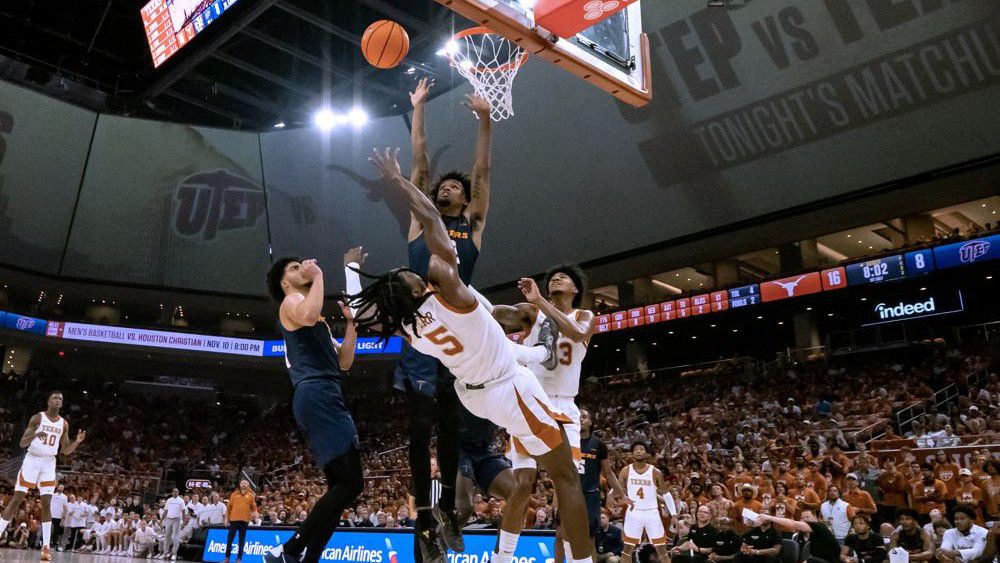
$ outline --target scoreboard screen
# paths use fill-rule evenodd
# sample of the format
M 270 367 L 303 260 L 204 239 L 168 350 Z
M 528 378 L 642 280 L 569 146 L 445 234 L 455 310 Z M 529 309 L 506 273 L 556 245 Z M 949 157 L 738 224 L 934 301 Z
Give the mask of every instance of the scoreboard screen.
M 992 235 L 984 238 L 940 246 L 933 249 L 936 266 L 940 269 L 944 269 L 992 260 L 1000 258 L 1000 235 Z
M 845 267 L 848 283 L 852 286 L 886 282 L 904 277 L 903 260 L 902 255 L 894 255 L 873 260 L 852 264 Z
M 238 0 L 151 0 L 140 10 L 154 65 L 158 67 L 162 64 L 232 6 Z
M 932 249 L 924 249 L 915 251 L 907 252 L 904 257 L 906 275 L 910 276 L 927 273 L 935 270 L 935 264 Z
M 760 302 L 760 289 L 758 284 L 753 284 L 729 289 L 729 308 L 736 308 L 754 305 Z

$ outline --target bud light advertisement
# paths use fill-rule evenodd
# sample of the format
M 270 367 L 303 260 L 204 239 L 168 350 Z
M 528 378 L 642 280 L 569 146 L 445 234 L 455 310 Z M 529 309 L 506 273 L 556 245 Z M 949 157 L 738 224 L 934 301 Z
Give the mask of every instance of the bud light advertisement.
M 340 528 L 334 534 L 320 558 L 320 562 L 379 563 L 399 563 L 412 560 L 414 544 L 412 531 L 406 529 L 394 531 L 346 528 Z M 520 537 L 513 563 L 552 563 L 554 534 L 550 532 L 526 532 Z M 488 563 L 496 542 L 496 531 L 465 531 L 465 552 L 458 554 L 448 551 L 447 563 Z M 250 561 L 255 561 L 269 550 L 276 548 L 292 536 L 293 530 L 250 528 L 247 533 L 244 555 Z M 209 528 L 202 560 L 208 563 L 221 562 L 225 557 L 227 528 Z M 237 555 L 237 546 L 234 538 L 232 557 Z
M 937 268 L 941 269 L 961 266 L 984 262 L 1000 258 L 1000 235 L 992 235 L 992 236 L 941 246 L 934 248 L 934 256 Z
M 355 354 L 359 355 L 372 354 L 397 354 L 401 353 L 402 343 L 401 337 L 392 336 L 386 342 L 376 337 L 361 337 L 357 338 L 355 350 Z M 285 355 L 285 344 L 283 340 L 274 340 L 270 341 L 265 341 L 264 346 L 263 356 L 268 357 Z M 342 344 L 342 339 L 337 339 L 337 342 Z

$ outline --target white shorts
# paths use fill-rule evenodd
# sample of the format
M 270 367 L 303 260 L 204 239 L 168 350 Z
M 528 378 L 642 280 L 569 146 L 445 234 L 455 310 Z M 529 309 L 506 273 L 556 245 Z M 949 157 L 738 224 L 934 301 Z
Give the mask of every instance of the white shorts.
M 559 412 L 564 414 L 570 419 L 569 423 L 561 424 L 568 438 L 574 463 L 582 476 L 585 468 L 581 450 L 580 423 L 580 413 L 574 399 L 569 397 L 549 397 L 550 404 Z M 520 453 L 508 443 L 507 456 L 511 462 L 513 470 L 524 469 L 538 469 L 534 458 Z
M 489 420 L 507 431 L 511 437 L 513 450 L 525 457 L 544 455 L 562 444 L 560 425 L 570 423 L 570 419 L 553 406 L 533 373 L 523 366 L 517 366 L 512 377 L 500 381 L 487 383 L 482 388 L 470 389 L 458 379 L 455 383 L 457 393 L 464 406 L 474 415 Z
M 15 491 L 26 493 L 30 490 L 37 488 L 40 495 L 52 495 L 56 487 L 56 460 L 54 456 L 37 456 L 28 452 L 24 459 L 15 484 Z
M 638 545 L 642 538 L 644 531 L 651 542 L 654 546 L 666 545 L 666 538 L 663 523 L 658 509 L 630 509 L 625 513 L 623 532 L 623 542 L 632 545 Z

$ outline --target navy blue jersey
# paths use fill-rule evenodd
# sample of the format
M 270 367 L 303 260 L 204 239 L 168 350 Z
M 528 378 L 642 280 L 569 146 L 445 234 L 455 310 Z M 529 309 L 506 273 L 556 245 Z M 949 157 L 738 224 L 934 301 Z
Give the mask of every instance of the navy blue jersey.
M 464 283 L 470 284 L 475 264 L 479 254 L 479 250 L 474 243 L 472 227 L 467 217 L 463 215 L 457 216 L 442 215 L 442 219 L 450 237 L 455 243 L 459 262 L 458 267 L 459 276 Z M 428 272 L 431 253 L 425 241 L 423 232 L 419 237 L 410 242 L 408 246 L 409 258 L 409 268 L 420 275 L 426 277 Z
M 322 319 L 313 326 L 305 326 L 293 331 L 288 330 L 281 326 L 286 348 L 286 361 L 292 384 L 296 386 L 303 381 L 317 379 L 329 379 L 339 383 L 342 377 L 339 365 L 339 358 L 333 344 L 333 337 L 329 327 Z
M 595 434 L 591 433 L 589 437 L 581 440 L 581 452 L 584 463 L 585 471 L 581 478 L 581 484 L 584 492 L 592 492 L 599 491 L 599 486 L 602 461 L 608 458 L 608 451 L 606 446 Z

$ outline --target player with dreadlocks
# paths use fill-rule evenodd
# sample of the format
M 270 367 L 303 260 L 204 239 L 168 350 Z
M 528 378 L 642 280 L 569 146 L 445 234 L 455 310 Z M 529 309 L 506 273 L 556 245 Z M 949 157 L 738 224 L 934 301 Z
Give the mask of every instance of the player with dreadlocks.
M 382 153 L 374 151 L 370 159 L 384 178 L 407 197 L 414 217 L 421 222 L 431 256 L 426 279 L 407 269 L 396 269 L 379 276 L 370 287 L 350 299 L 356 309 L 358 326 L 374 328 L 384 338 L 399 333 L 407 337 L 414 348 L 441 361 L 456 378 L 455 387 L 462 404 L 474 415 L 487 419 L 505 429 L 511 437 L 514 448 L 523 455 L 531 455 L 550 474 L 560 501 L 561 515 L 567 539 L 566 558 L 574 563 L 590 562 L 593 547 L 589 539 L 587 517 L 579 479 L 562 425 L 571 421 L 555 409 L 533 373 L 518 363 L 518 356 L 488 309 L 458 275 L 456 255 L 444 225 L 433 203 L 414 185 L 401 175 L 395 152 L 387 149 Z M 496 552 L 490 560 L 496 563 L 511 563 L 524 515 L 505 510 Z M 555 354 L 556 338 L 549 338 L 549 354 Z

